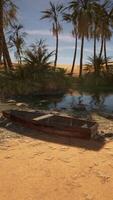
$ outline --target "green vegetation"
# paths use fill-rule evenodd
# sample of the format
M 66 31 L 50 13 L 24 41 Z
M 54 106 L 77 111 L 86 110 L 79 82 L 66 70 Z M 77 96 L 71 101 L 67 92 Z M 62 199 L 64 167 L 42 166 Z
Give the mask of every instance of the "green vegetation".
M 26 65 L 30 67 L 30 70 L 34 70 L 33 71 L 38 68 L 39 70 L 43 71 L 48 68 L 49 68 L 52 63 L 50 60 L 50 59 L 52 56 L 54 52 L 48 52 L 47 46 L 46 45 L 44 41 L 45 40 L 40 39 L 40 40 L 36 42 L 31 45 L 31 48 L 27 49 L 25 52 L 25 56 L 24 60 L 26 64 Z
M 0 64 L 2 67 L 0 73 L 0 91 L 2 96 L 7 96 L 42 92 L 65 91 L 69 88 L 73 88 L 80 89 L 87 91 L 99 90 L 106 91 L 112 91 L 113 78 L 113 74 L 111 68 L 112 66 L 109 65 L 109 58 L 106 49 L 107 41 L 112 39 L 113 30 L 113 5 L 111 0 L 106 0 L 102 2 L 98 0 L 89 0 L 79 1 L 77 0 L 71 1 L 65 5 L 61 3 L 55 3 L 50 2 L 49 8 L 42 11 L 42 15 L 41 19 L 48 19 L 52 25 L 52 32 L 55 37 L 56 41 L 55 47 L 55 51 L 49 52 L 48 49 L 43 40 L 40 40 L 32 44 L 29 48 L 25 49 L 25 43 L 24 38 L 26 34 L 22 32 L 23 26 L 18 22 L 17 17 L 17 8 L 13 1 L 14 0 L 0 0 Z M 61 20 L 66 22 L 71 23 L 73 27 L 72 33 L 74 38 L 75 44 L 73 55 L 72 66 L 70 73 L 71 76 L 67 75 L 65 70 L 57 68 L 58 51 L 59 43 L 59 35 L 62 30 L 63 32 L 63 27 L 61 24 Z M 84 76 L 83 69 L 83 59 L 85 42 L 92 39 L 93 43 L 93 55 L 89 59 L 89 63 L 85 66 L 87 67 L 87 71 Z M 80 54 L 80 58 L 79 77 L 74 78 L 73 76 L 76 57 L 78 45 L 77 45 L 79 38 L 81 41 Z M 13 47 L 18 63 L 19 64 L 13 67 L 9 52 L 8 47 Z M 8 36 L 8 40 L 6 40 L 6 30 L 10 33 Z M 97 54 L 97 43 L 99 43 L 100 47 Z M 55 55 L 54 61 L 52 61 L 53 55 Z
M 74 78 L 66 76 L 65 73 L 66 72 L 62 69 L 57 68 L 56 71 L 51 67 L 44 70 L 41 70 L 37 68 L 29 68 L 31 67 L 26 65 L 22 67 L 24 68 L 19 68 L 12 72 L 10 74 L 2 71 L 0 73 L 0 93 L 2 97 L 8 97 L 14 95 L 32 94 L 43 93 L 51 93 L 56 91 L 56 93 L 59 92 L 65 92 L 68 88 L 73 87 L 74 83 Z
M 74 86 L 74 78 L 66 75 L 66 71 L 64 69 L 58 68 L 55 69 L 52 65 L 52 63 L 50 60 L 54 52 L 48 52 L 47 46 L 43 40 L 40 40 L 35 43 L 32 44 L 30 48 L 25 51 L 24 61 L 24 65 L 17 65 L 15 70 L 10 70 L 9 72 L 2 70 L 0 72 L 0 93 L 2 97 L 7 97 L 15 95 L 24 95 L 43 93 L 43 94 L 48 92 L 49 93 L 56 92 L 56 94 L 60 92 L 64 92 L 69 88 Z
M 111 73 L 101 72 L 98 76 L 94 73 L 90 72 L 86 74 L 80 78 L 76 78 L 76 82 L 75 87 L 76 89 L 82 92 L 94 93 L 99 92 L 99 93 L 108 92 L 113 92 L 113 74 Z

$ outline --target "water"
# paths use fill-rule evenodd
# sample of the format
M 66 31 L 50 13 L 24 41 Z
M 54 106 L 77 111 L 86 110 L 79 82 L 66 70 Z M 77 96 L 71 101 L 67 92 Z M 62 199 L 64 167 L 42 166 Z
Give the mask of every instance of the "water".
M 59 109 L 76 109 L 78 105 L 84 105 L 84 106 L 88 111 L 95 110 L 100 110 L 112 113 L 113 111 L 113 94 L 109 94 L 109 95 L 104 94 L 98 95 L 99 94 L 90 95 L 86 94 L 80 95 L 74 95 L 66 94 L 59 102 L 55 103 L 54 102 L 48 106 L 50 107 L 48 108 Z
M 94 95 L 86 94 L 82 94 L 82 95 L 75 92 L 76 93 L 70 94 L 65 94 L 64 96 L 58 97 L 44 97 L 44 96 L 40 98 L 38 96 L 34 96 L 20 97 L 15 100 L 18 102 L 24 102 L 28 104 L 28 106 L 36 108 L 45 109 L 52 109 L 65 110 L 76 109 L 78 105 L 84 105 L 87 111 L 96 110 L 94 109 L 99 110 L 105 111 L 111 113 L 113 112 L 113 94 L 92 94 Z M 18 107 L 14 104 L 16 103 L 9 103 L 0 101 L 0 111 L 7 109 L 14 109 Z

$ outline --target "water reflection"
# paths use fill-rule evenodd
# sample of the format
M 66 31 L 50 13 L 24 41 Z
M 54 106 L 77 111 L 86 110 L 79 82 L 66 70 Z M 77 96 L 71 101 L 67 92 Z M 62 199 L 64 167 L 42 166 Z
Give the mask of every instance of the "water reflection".
M 23 102 L 28 104 L 28 106 L 36 108 L 46 109 L 52 109 L 63 110 L 61 109 L 68 110 L 75 110 L 75 112 L 78 108 L 83 111 L 85 110 L 87 111 L 91 111 L 96 109 L 97 111 L 99 110 L 108 112 L 113 113 L 113 94 L 101 94 L 97 93 L 90 95 L 92 94 L 80 94 L 77 92 L 76 91 L 74 92 L 71 91 L 63 96 L 64 97 L 44 97 L 40 98 L 36 96 L 31 96 L 23 98 L 24 97 L 20 97 L 18 101 L 17 99 L 16 102 Z M 8 103 L 1 101 L 0 104 L 0 109 L 1 111 L 7 109 L 13 109 L 17 108 L 15 103 Z
M 55 104 L 53 103 L 49 105 L 49 108 L 58 109 L 74 109 L 76 110 L 78 108 L 83 108 L 83 107 L 88 111 L 94 110 L 96 110 L 94 109 L 103 111 L 113 112 L 113 94 L 110 95 L 102 94 L 101 95 L 97 93 L 97 94 L 88 95 L 84 94 L 80 95 L 79 96 L 74 93 L 67 93 L 69 94 L 65 94 L 63 98 L 62 97 L 61 101 L 55 103 Z

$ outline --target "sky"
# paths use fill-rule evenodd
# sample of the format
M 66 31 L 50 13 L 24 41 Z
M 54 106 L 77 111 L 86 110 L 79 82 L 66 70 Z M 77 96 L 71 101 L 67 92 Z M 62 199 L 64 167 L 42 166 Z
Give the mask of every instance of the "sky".
M 39 20 L 42 15 L 41 11 L 43 11 L 48 8 L 49 8 L 49 4 L 50 0 L 14 0 L 15 4 L 19 7 L 18 14 L 19 23 L 21 23 L 24 27 L 23 32 L 24 30 L 27 34 L 26 39 L 26 47 L 28 47 L 33 43 L 41 39 L 44 39 L 48 47 L 48 50 L 51 51 L 55 50 L 55 36 L 54 38 L 51 32 L 51 24 L 47 19 L 43 20 Z M 66 24 L 68 23 L 60 21 L 63 26 L 63 32 L 60 34 L 59 39 L 59 46 L 58 63 L 61 64 L 72 64 L 74 49 L 74 39 L 71 34 L 72 28 L 71 24 Z M 84 49 L 84 57 L 83 62 L 86 63 L 88 62 L 88 57 L 93 55 L 93 41 L 89 41 L 85 40 Z M 112 56 L 113 42 L 113 40 L 107 43 L 107 52 L 109 56 Z M 78 47 L 76 64 L 79 64 L 80 56 L 80 50 L 81 40 L 78 40 Z M 63 1 L 59 1 L 65 4 L 70 1 L 68 0 L 61 0 Z M 51 0 L 51 2 L 57 3 L 58 1 L 59 0 Z M 101 49 L 100 48 L 98 44 L 97 50 Z

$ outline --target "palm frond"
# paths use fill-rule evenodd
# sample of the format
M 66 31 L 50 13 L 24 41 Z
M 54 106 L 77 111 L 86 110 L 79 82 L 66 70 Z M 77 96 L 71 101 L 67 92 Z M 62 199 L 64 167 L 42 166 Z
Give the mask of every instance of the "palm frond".
M 15 3 L 14 4 L 12 0 L 3 0 L 3 10 L 4 16 L 3 14 L 4 18 L 4 26 L 5 28 L 10 25 L 14 22 L 17 21 L 17 14 L 18 8 Z
M 49 66 L 51 62 L 49 61 L 54 52 L 53 51 L 49 53 L 46 45 L 44 41 L 45 40 L 40 39 L 40 40 L 35 43 L 35 44 L 33 43 L 30 48 L 32 48 L 27 50 L 26 49 L 25 55 L 25 59 L 24 59 L 26 63 L 27 64 L 31 66 L 32 67 L 36 67 L 40 69 L 40 68 L 47 67 Z
M 60 33 L 62 31 L 62 27 L 60 23 L 59 17 L 62 15 L 64 7 L 63 4 L 59 3 L 55 4 L 50 1 L 50 8 L 46 9 L 47 10 L 40 12 L 43 14 L 41 18 L 40 17 L 41 21 L 43 19 L 50 19 L 48 20 L 52 22 L 52 29 L 53 35 L 56 35 L 56 33 Z

